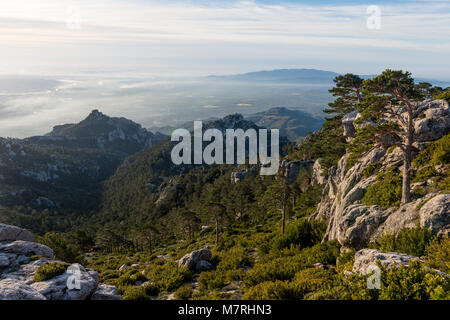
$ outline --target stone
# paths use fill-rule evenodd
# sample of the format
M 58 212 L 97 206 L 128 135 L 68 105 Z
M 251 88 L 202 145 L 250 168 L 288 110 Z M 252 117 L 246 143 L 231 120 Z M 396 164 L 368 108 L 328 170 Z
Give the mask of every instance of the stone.
M 116 287 L 112 285 L 100 284 L 96 290 L 95 290 L 90 299 L 91 300 L 122 300 L 121 296 L 117 294 L 117 289 Z
M 420 220 L 420 225 L 429 229 L 434 233 L 437 234 L 442 230 L 450 228 L 450 194 L 441 194 L 432 198 L 422 206 L 419 212 Z
M 0 244 L 0 250 L 5 252 L 26 255 L 30 256 L 33 255 L 38 255 L 47 258 L 53 258 L 54 254 L 53 250 L 46 246 L 38 243 L 20 240 L 18 240 L 8 243 L 4 243 Z
M 313 184 L 317 184 L 322 185 L 326 183 L 328 176 L 323 173 L 323 170 L 320 164 L 320 160 L 322 159 L 318 158 L 314 163 L 312 171 L 312 175 L 311 179 Z
M 202 260 L 209 262 L 212 256 L 211 250 L 207 248 L 204 248 L 199 250 L 189 253 L 184 256 L 179 260 L 178 265 L 180 267 L 186 267 L 191 270 L 195 270 L 198 262 Z
M 18 280 L 14 279 L 10 279 L 6 279 L 0 280 L 0 300 L 47 300 L 45 296 L 35 289 L 28 285 Z
M 195 269 L 197 272 L 201 272 L 211 270 L 212 268 L 212 264 L 209 262 L 205 260 L 201 260 L 199 261 L 198 261 L 195 267 Z
M 367 274 L 367 268 L 372 265 L 376 266 L 378 261 L 388 270 L 394 267 L 398 267 L 402 265 L 408 267 L 410 261 L 414 260 L 423 261 L 416 257 L 404 254 L 393 252 L 384 253 L 374 249 L 363 249 L 355 253 L 355 260 L 353 268 L 353 272 L 363 274 Z
M 98 277 L 96 273 L 85 269 L 84 267 L 79 264 L 73 264 L 68 268 L 64 274 L 45 281 L 31 283 L 31 286 L 43 295 L 49 300 L 85 300 L 98 288 Z M 74 285 L 74 288 L 69 288 L 69 285 Z M 79 280 L 79 286 L 77 285 Z
M 124 264 L 119 267 L 119 271 L 123 271 L 129 268 L 130 267 L 126 264 Z
M 342 120 L 341 120 L 344 130 L 344 135 L 347 139 L 349 143 L 355 136 L 356 131 L 354 126 L 354 122 L 356 119 L 358 114 L 355 110 L 343 116 Z
M 284 170 L 284 174 L 287 179 L 287 182 L 290 184 L 294 183 L 297 179 L 298 176 L 302 170 L 306 170 L 309 174 L 310 172 L 311 174 L 314 163 L 314 161 L 293 161 L 283 160 L 280 167 Z
M 14 226 L 2 224 L 0 224 L 0 242 L 7 241 L 23 240 L 24 241 L 34 242 L 37 240 L 36 239 L 32 233 L 27 230 Z
M 422 105 L 418 107 L 418 117 L 414 120 L 415 137 L 418 142 L 426 141 L 432 141 L 440 138 L 445 135 L 450 127 L 450 114 L 449 103 L 444 100 L 436 100 L 423 103 Z

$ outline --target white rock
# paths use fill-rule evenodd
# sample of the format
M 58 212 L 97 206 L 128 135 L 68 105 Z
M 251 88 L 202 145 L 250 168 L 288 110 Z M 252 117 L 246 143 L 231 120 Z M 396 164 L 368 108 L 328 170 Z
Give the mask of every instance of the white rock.
M 2 224 L 0 224 L 0 242 L 5 241 L 10 241 L 21 240 L 25 241 L 34 242 L 36 241 L 36 239 L 32 233 L 27 230 L 14 226 Z
M 90 299 L 93 300 L 122 300 L 121 296 L 117 294 L 117 289 L 115 286 L 103 284 L 100 284 L 97 289 L 92 295 Z
M 5 279 L 0 281 L 0 300 L 47 300 L 46 297 L 39 292 L 35 289 L 28 285 L 22 282 L 15 279 Z
M 408 267 L 410 261 L 414 260 L 423 261 L 416 257 L 404 254 L 393 252 L 384 253 L 374 249 L 365 249 L 358 251 L 355 255 L 355 260 L 353 268 L 353 272 L 357 272 L 361 274 L 366 274 L 368 266 L 377 266 L 377 261 L 388 270 L 394 267 L 398 267 L 402 265 Z

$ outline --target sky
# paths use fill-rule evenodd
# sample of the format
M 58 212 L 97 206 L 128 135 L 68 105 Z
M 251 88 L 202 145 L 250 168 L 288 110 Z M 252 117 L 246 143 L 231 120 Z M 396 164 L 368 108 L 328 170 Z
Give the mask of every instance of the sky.
M 123 73 L 166 75 L 194 75 L 225 74 L 282 68 L 308 68 L 365 74 L 376 74 L 387 68 L 407 69 L 416 76 L 450 81 L 450 0 L 379 1 L 345 1 L 277 1 L 273 0 L 247 1 L 222 1 L 80 0 L 0 0 L 0 74 L 35 74 L 39 75 L 108 73 L 112 75 Z M 366 21 L 378 21 L 367 8 L 374 5 L 379 8 L 379 28 L 369 28 Z

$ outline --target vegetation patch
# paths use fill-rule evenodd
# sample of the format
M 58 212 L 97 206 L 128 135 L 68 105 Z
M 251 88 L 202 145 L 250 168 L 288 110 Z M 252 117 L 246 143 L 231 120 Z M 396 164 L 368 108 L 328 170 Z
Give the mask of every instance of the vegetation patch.
M 66 270 L 69 265 L 70 264 L 59 262 L 49 262 L 44 264 L 36 270 L 33 280 L 34 282 L 38 282 L 48 280 L 60 275 L 62 275 Z

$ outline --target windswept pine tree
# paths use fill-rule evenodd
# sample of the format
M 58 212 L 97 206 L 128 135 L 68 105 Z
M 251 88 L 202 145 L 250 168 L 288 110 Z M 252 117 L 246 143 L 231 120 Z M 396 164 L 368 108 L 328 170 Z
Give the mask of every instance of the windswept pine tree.
M 403 170 L 402 193 L 401 204 L 408 203 L 411 199 L 410 184 L 412 153 L 413 144 L 415 140 L 414 135 L 414 126 L 413 119 L 415 110 L 424 97 L 423 85 L 420 87 L 414 84 L 414 80 L 409 72 L 391 70 L 387 69 L 380 75 L 372 79 L 365 80 L 363 86 L 364 100 L 359 107 L 362 114 L 361 121 L 373 121 L 375 125 L 366 127 L 366 139 L 380 140 L 390 136 L 395 143 L 403 152 Z

